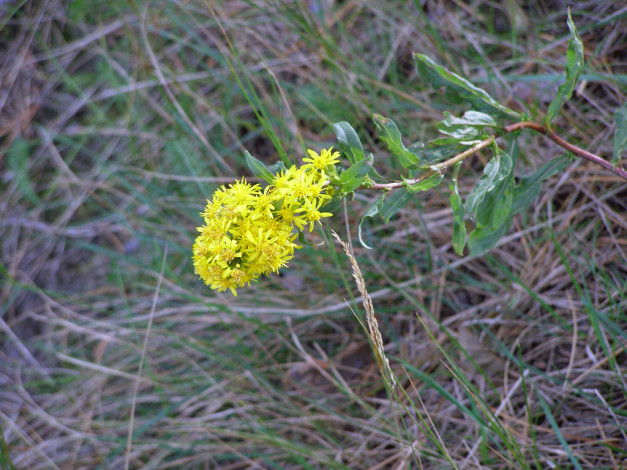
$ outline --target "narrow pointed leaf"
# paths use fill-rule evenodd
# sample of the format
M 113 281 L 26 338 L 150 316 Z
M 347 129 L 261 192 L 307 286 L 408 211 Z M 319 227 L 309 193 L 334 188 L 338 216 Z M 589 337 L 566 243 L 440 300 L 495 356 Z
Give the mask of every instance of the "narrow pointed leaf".
M 411 193 L 414 193 L 427 190 L 436 186 L 441 182 L 444 176 L 444 172 L 437 171 L 437 172 L 420 182 L 413 184 L 409 184 L 407 180 L 403 178 L 404 187 Z
M 440 144 L 440 139 L 435 139 L 437 140 L 428 142 L 426 146 L 423 142 L 418 142 L 411 145 L 408 148 L 411 152 L 419 156 L 422 163 L 422 165 L 429 166 L 446 160 L 460 152 L 460 143 L 456 139 L 454 143 Z
M 245 151 L 245 158 L 247 165 L 251 171 L 255 176 L 260 177 L 270 183 L 274 180 L 274 174 L 259 160 L 254 157 L 247 151 Z
M 391 153 L 398 158 L 402 166 L 406 168 L 415 168 L 419 165 L 420 161 L 419 157 L 407 149 L 402 142 L 400 132 L 395 123 L 390 119 L 373 113 L 373 121 L 379 136 L 387 145 Z
M 315 243 L 310 242 L 306 240 L 304 232 L 299 230 L 298 233 L 298 242 L 305 246 L 317 246 L 317 244 Z
M 400 189 L 392 192 L 384 199 L 379 211 L 379 212 L 386 222 L 409 202 L 413 195 L 413 194 L 407 191 Z
M 371 155 L 366 159 L 362 159 L 340 174 L 339 183 L 343 192 L 347 194 L 354 191 L 356 189 L 363 183 L 373 165 L 373 156 Z
M 501 237 L 506 234 L 512 222 L 514 214 L 512 209 L 515 180 L 515 168 L 519 155 L 518 137 L 511 135 L 506 138 L 508 139 L 506 152 L 496 149 L 501 159 L 499 180 L 492 189 L 486 192 L 484 198 L 478 206 L 476 213 L 476 222 L 477 226 L 470 234 L 468 238 L 469 253 L 473 256 L 480 254 L 494 247 Z
M 288 170 L 283 162 L 283 161 L 280 160 L 275 163 L 271 165 L 267 166 L 267 167 L 270 171 L 274 175 L 278 173 L 283 170 L 283 171 Z
M 510 214 L 505 222 L 495 229 L 492 229 L 488 227 L 477 227 L 471 232 L 468 238 L 468 242 L 469 254 L 472 256 L 477 256 L 494 247 L 500 238 L 507 233 L 512 221 L 513 215 Z
M 496 148 L 496 155 L 490 160 L 484 169 L 484 173 L 467 198 L 466 203 L 466 210 L 469 215 L 474 218 L 478 207 L 488 192 L 492 191 L 499 182 L 509 175 L 512 168 L 512 161 L 509 154 L 500 150 L 497 146 Z
M 509 157 L 510 165 L 501 165 L 500 171 L 504 173 L 503 178 L 495 184 L 494 188 L 486 193 L 483 201 L 479 204 L 476 214 L 476 220 L 477 226 L 489 228 L 495 230 L 503 223 L 507 220 L 511 210 L 515 183 L 514 180 L 514 170 L 518 157 L 519 152 L 517 139 L 513 136 L 509 136 L 508 148 L 505 154 Z
M 460 119 L 444 111 L 445 119 L 437 123 L 437 129 L 442 133 L 458 139 L 470 140 L 478 138 L 484 128 L 489 127 L 495 128 L 499 127 L 494 119 L 490 115 L 476 111 L 467 111 Z
M 350 161 L 354 164 L 363 159 L 364 155 L 363 147 L 357 134 L 351 125 L 347 121 L 343 121 L 332 124 L 337 139 L 340 151 L 347 156 Z
M 367 210 L 363 216 L 358 226 L 358 237 L 360 242 L 362 246 L 368 249 L 373 249 L 365 243 L 362 237 L 362 225 L 364 221 L 367 217 L 373 217 L 378 214 L 382 202 L 386 194 L 382 194 Z
M 627 102 L 624 102 L 615 115 L 615 122 L 616 128 L 614 136 L 614 146 L 612 163 L 614 167 L 618 164 L 627 143 Z
M 460 168 L 460 164 L 455 166 L 452 180 L 449 186 L 451 191 L 450 202 L 453 213 L 453 234 L 452 241 L 453 247 L 458 255 L 462 256 L 464 247 L 466 242 L 466 228 L 464 219 L 465 213 L 461 197 L 458 191 L 457 176 Z
M 418 75 L 435 89 L 445 88 L 445 95 L 448 100 L 455 104 L 470 104 L 474 109 L 501 117 L 520 119 L 520 114 L 501 104 L 482 89 L 475 86 L 467 80 L 454 73 L 449 71 L 435 63 L 432 59 L 422 54 L 414 54 Z
M 549 128 L 552 121 L 556 116 L 562 107 L 571 97 L 584 63 L 584 53 L 583 44 L 574 24 L 569 9 L 567 22 L 571 37 L 570 38 L 566 61 L 566 81 L 559 86 L 556 96 L 549 106 L 545 119 L 545 123 Z
M 504 223 L 510 213 L 512 205 L 514 189 L 514 181 L 513 174 L 512 174 L 496 184 L 494 189 L 486 194 L 484 199 L 477 209 L 476 218 L 476 223 L 478 227 L 485 227 L 494 230 Z

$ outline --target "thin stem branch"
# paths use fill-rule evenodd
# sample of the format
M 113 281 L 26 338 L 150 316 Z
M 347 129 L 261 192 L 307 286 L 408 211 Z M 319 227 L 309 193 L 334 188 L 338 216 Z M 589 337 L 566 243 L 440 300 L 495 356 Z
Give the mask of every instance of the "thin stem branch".
M 530 129 L 542 134 L 562 147 L 576 155 L 582 157 L 599 165 L 626 180 L 627 180 L 627 171 L 619 166 L 615 167 L 610 163 L 600 157 L 581 148 L 567 142 L 542 125 L 529 121 L 524 121 L 509 125 L 504 128 L 504 132 L 507 134 L 523 129 Z M 409 185 L 410 186 L 425 180 L 437 172 L 444 172 L 448 168 L 470 156 L 489 145 L 495 141 L 495 137 L 490 137 L 444 162 L 431 166 L 431 169 L 426 171 L 416 178 L 399 182 L 399 181 L 388 183 L 376 183 L 366 187 L 362 185 L 361 189 L 390 190 Z
M 448 168 L 470 156 L 494 142 L 494 137 L 489 138 L 484 140 L 472 147 L 444 162 L 431 166 L 431 169 L 426 171 L 418 177 L 400 182 L 396 182 L 380 184 L 376 183 L 367 187 L 363 187 L 359 189 L 366 189 L 389 190 L 402 187 L 407 185 L 411 186 L 425 180 L 437 172 L 443 172 Z
M 626 180 L 627 180 L 627 171 L 617 166 L 615 167 L 609 162 L 596 155 L 567 142 L 542 125 L 529 121 L 523 121 L 505 127 L 505 132 L 508 133 L 524 128 L 531 129 L 544 135 L 565 149 L 579 156 L 595 163 L 612 172 Z

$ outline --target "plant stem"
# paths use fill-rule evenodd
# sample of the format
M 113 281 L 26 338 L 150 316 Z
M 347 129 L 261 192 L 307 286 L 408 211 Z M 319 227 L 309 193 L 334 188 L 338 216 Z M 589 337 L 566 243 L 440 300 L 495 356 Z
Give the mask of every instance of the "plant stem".
M 615 167 L 610 163 L 598 156 L 567 142 L 542 125 L 529 121 L 523 121 L 505 127 L 504 129 L 507 134 L 523 128 L 531 129 L 544 135 L 565 149 L 573 153 L 597 164 L 623 178 L 623 179 L 627 180 L 627 171 L 617 166 Z
M 626 180 L 627 180 L 627 171 L 619 167 L 615 167 L 610 163 L 596 155 L 567 142 L 542 125 L 529 121 L 524 121 L 509 125 L 504 128 L 504 132 L 508 134 L 521 129 L 530 129 L 542 134 L 562 147 L 576 155 L 580 156 L 599 165 Z M 470 156 L 494 142 L 495 138 L 491 137 L 482 141 L 448 160 L 431 166 L 431 169 L 413 179 L 401 182 L 383 183 L 376 183 L 366 187 L 363 186 L 358 189 L 390 190 L 409 185 L 410 186 L 418 183 L 428 178 L 437 172 L 443 172 L 448 168 Z
M 381 184 L 376 183 L 367 187 L 363 187 L 359 189 L 368 189 L 389 190 L 401 187 L 407 185 L 411 186 L 420 182 L 428 178 L 437 172 L 442 172 L 451 166 L 461 161 L 494 142 L 494 137 L 489 138 L 484 140 L 472 147 L 444 162 L 430 166 L 432 168 L 419 176 L 419 177 L 401 182 L 396 182 Z

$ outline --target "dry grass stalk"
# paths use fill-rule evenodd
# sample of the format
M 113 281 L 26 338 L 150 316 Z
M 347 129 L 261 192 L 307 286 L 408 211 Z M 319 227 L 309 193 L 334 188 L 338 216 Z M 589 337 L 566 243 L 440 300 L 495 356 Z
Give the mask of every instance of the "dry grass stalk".
M 396 385 L 396 381 L 388 359 L 385 355 L 382 337 L 379 328 L 371 298 L 368 293 L 366 288 L 364 279 L 358 264 L 348 245 L 343 241 L 334 230 L 332 233 L 335 239 L 342 247 L 352 266 L 352 272 L 358 289 L 363 299 L 362 303 L 366 312 L 369 336 L 374 346 L 374 351 L 378 366 L 383 377 L 389 389 L 393 390 Z

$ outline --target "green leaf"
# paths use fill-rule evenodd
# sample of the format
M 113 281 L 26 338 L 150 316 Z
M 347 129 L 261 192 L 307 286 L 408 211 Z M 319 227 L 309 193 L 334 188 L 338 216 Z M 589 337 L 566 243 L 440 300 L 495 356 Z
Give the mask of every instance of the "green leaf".
M 41 201 L 34 190 L 28 171 L 27 163 L 30 152 L 28 141 L 18 136 L 12 143 L 8 150 L 7 163 L 8 169 L 13 173 L 17 189 L 26 199 L 35 204 Z
M 455 146 L 458 154 L 461 150 L 460 146 L 472 146 L 482 141 L 478 138 L 479 134 L 476 130 L 470 128 L 466 128 L 457 133 L 458 137 L 442 137 L 429 141 L 428 145 L 436 147 L 451 146 Z
M 398 157 L 402 166 L 406 168 L 414 168 L 418 166 L 420 162 L 420 160 L 418 156 L 407 149 L 402 142 L 400 132 L 394 122 L 390 119 L 373 113 L 373 120 L 378 134 L 381 139 L 386 142 L 387 146 L 394 156 Z
M 449 137 L 445 137 L 436 139 L 432 142 L 436 145 L 459 144 L 469 145 L 473 145 L 481 141 L 480 136 L 481 132 L 477 129 L 472 127 L 461 127 L 453 131 L 450 131 Z
M 245 151 L 245 157 L 246 163 L 250 170 L 255 176 L 260 177 L 270 183 L 274 180 L 274 174 L 259 160 L 254 157 L 247 151 Z
M 362 225 L 366 217 L 373 217 L 378 214 L 382 202 L 386 194 L 384 193 L 368 208 L 366 212 L 363 216 L 358 226 L 358 237 L 360 242 L 362 246 L 368 249 L 373 249 L 366 244 L 363 240 L 362 235 Z
M 616 128 L 614 136 L 614 146 L 612 163 L 615 168 L 620 160 L 625 147 L 627 144 L 627 101 L 625 101 L 615 114 L 615 122 Z
M 343 121 L 332 124 L 341 152 L 345 154 L 353 165 L 364 158 L 363 147 L 357 134 L 351 125 L 347 121 Z
M 437 129 L 442 133 L 450 136 L 454 138 L 467 141 L 479 138 L 482 130 L 487 127 L 491 127 L 495 128 L 499 127 L 494 119 L 490 115 L 476 111 L 468 111 L 460 118 L 453 116 L 448 112 L 444 112 L 445 118 L 437 124 Z
M 479 204 L 476 214 L 476 221 L 478 226 L 494 229 L 504 223 L 510 213 L 513 199 L 514 185 L 514 170 L 518 157 L 518 143 L 516 138 L 512 136 L 508 136 L 508 148 L 506 154 L 511 162 L 509 166 L 509 172 L 496 184 L 492 190 L 487 192 L 483 201 Z M 502 165 L 501 170 L 506 172 L 508 165 Z
M 329 212 L 333 213 L 337 212 L 340 208 L 341 203 L 343 198 L 336 196 L 334 196 L 334 197 L 321 207 L 320 210 L 322 212 Z
M 528 176 L 521 178 L 520 184 L 514 189 L 511 211 L 512 215 L 519 213 L 526 209 L 540 191 L 542 182 L 551 176 L 559 172 L 567 166 L 570 160 L 566 155 L 552 160 L 544 165 L 536 172 Z
M 455 250 L 458 255 L 462 256 L 464 247 L 466 242 L 466 228 L 464 219 L 465 213 L 461 197 L 458 191 L 457 177 L 461 163 L 455 165 L 452 181 L 448 187 L 451 189 L 450 202 L 453 213 L 453 232 L 452 243 Z
M 413 194 L 408 191 L 402 190 L 399 189 L 390 193 L 384 200 L 379 210 L 379 212 L 384 219 L 385 222 L 387 223 L 392 216 L 394 215 L 409 202 L 413 195 Z
M 454 143 L 441 143 L 441 139 L 436 139 L 436 140 L 428 142 L 426 146 L 421 142 L 414 143 L 408 147 L 408 150 L 419 156 L 423 166 L 427 166 L 442 162 L 455 155 L 460 152 L 460 145 L 459 141 L 454 139 Z
M 546 126 L 550 128 L 551 123 L 562 107 L 564 103 L 570 99 L 584 63 L 584 55 L 583 44 L 574 24 L 569 9 L 567 23 L 571 35 L 567 52 L 566 63 L 566 81 L 559 86 L 556 96 L 549 106 L 545 119 Z
M 500 238 L 506 233 L 510 226 L 514 215 L 510 214 L 505 222 L 495 229 L 492 229 L 488 227 L 477 227 L 471 232 L 468 238 L 468 245 L 470 256 L 476 256 L 494 247 Z
M 468 239 L 469 253 L 474 256 L 492 248 L 507 231 L 512 221 L 514 214 L 512 210 L 515 176 L 514 170 L 518 160 L 519 152 L 518 140 L 516 136 L 509 135 L 507 148 L 506 152 L 496 149 L 501 159 L 500 169 L 505 175 L 500 181 L 495 184 L 493 189 L 487 192 L 483 200 L 477 208 L 476 217 L 477 227 L 471 233 Z
M 510 174 L 513 164 L 512 160 L 509 154 L 500 150 L 499 148 L 495 146 L 496 154 L 488 163 L 484 169 L 484 173 L 467 198 L 465 206 L 466 212 L 474 219 L 478 207 L 483 200 L 487 193 L 493 190 L 498 183 Z
M 267 166 L 268 170 L 272 173 L 273 173 L 273 176 L 277 174 L 281 171 L 286 171 L 287 169 L 283 161 L 280 160 L 275 163 L 271 165 Z
M 478 227 L 485 227 L 494 230 L 504 223 L 510 213 L 512 205 L 514 189 L 513 171 L 511 175 L 507 177 L 496 184 L 494 189 L 486 194 L 484 199 L 478 207 L 476 214 L 476 222 Z
M 309 246 L 317 246 L 317 244 L 316 243 L 308 242 L 305 238 L 304 232 L 300 230 L 298 232 L 298 240 L 302 245 Z
M 494 99 L 486 92 L 482 89 L 476 87 L 467 80 L 454 73 L 453 73 L 438 65 L 430 58 L 422 54 L 414 54 L 414 58 L 416 62 L 418 75 L 435 89 L 445 88 L 445 95 L 448 100 L 455 104 L 469 104 L 476 110 L 492 114 L 496 114 L 499 117 L 504 117 L 517 119 L 521 118 L 520 114 L 504 106 Z
M 436 186 L 441 182 L 444 176 L 444 172 L 438 171 L 432 175 L 425 179 L 419 182 L 414 184 L 410 184 L 408 179 L 403 178 L 403 185 L 410 193 L 414 193 L 427 190 Z
M 374 158 L 371 154 L 367 159 L 362 159 L 340 174 L 339 183 L 342 190 L 345 194 L 351 193 L 361 185 L 367 176 L 372 167 Z

